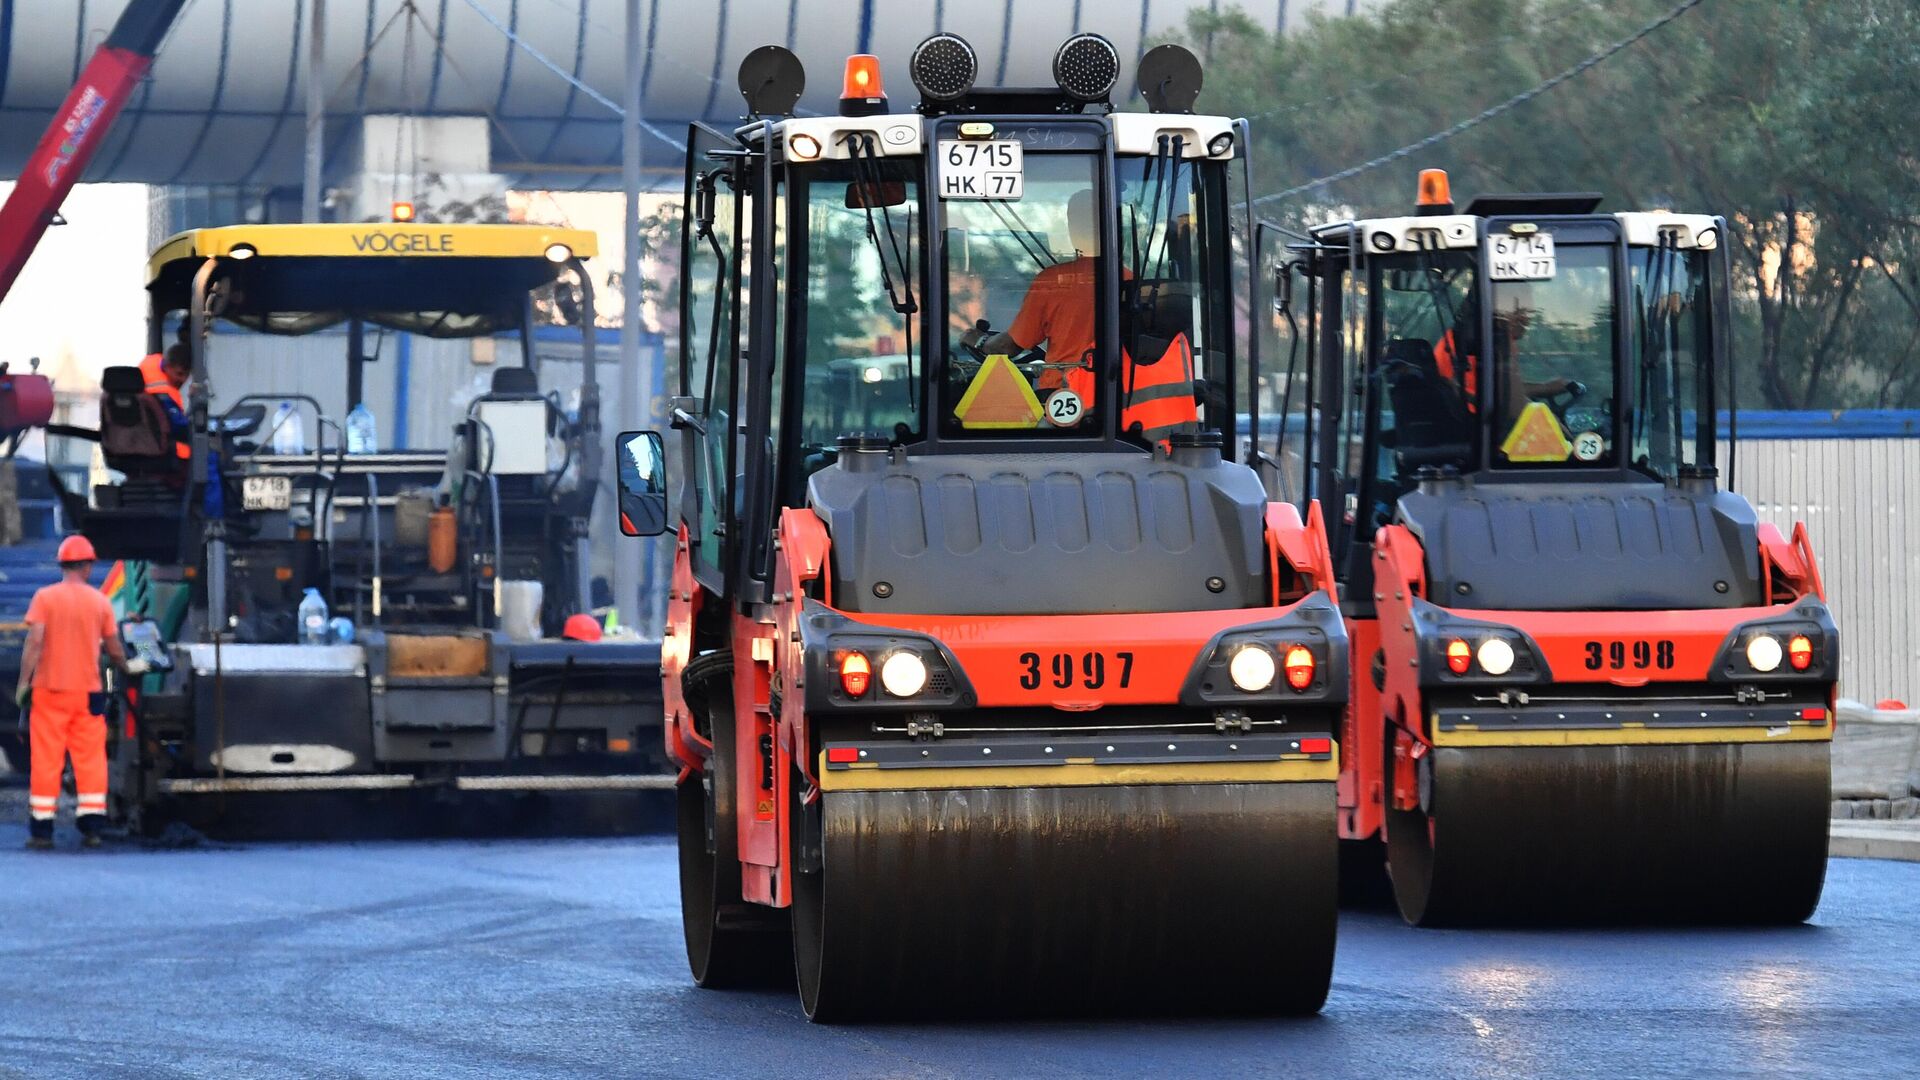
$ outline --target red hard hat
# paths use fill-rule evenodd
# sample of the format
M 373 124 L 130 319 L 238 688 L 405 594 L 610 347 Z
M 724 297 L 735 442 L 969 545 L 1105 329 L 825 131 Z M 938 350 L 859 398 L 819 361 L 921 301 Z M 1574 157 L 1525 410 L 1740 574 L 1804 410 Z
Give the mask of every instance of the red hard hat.
M 602 631 L 600 625 L 590 614 L 578 613 L 568 617 L 563 628 L 563 638 L 586 642 L 596 642 L 602 639 Z
M 56 561 L 60 563 L 93 561 L 97 558 L 94 548 L 88 539 L 81 535 L 71 535 L 64 538 L 57 550 Z

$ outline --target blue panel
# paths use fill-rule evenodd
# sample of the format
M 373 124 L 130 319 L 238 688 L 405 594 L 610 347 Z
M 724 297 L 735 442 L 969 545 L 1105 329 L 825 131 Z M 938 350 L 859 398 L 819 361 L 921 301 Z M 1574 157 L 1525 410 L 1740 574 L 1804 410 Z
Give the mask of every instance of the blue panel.
M 12 49 L 14 6 L 13 0 L 0 0 L 0 103 L 4 103 Z
M 1854 409 L 1801 411 L 1741 410 L 1738 416 L 1738 435 L 1741 440 L 1832 439 L 1880 439 L 1920 437 L 1920 409 Z M 1727 438 L 1729 430 L 1729 415 L 1723 411 L 1718 416 L 1719 437 Z

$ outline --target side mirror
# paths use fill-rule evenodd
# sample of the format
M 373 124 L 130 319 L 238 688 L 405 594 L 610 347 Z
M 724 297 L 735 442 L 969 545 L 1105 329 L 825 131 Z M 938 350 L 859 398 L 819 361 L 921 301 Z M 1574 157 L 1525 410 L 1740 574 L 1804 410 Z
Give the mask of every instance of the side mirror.
M 623 432 L 616 439 L 619 520 L 622 533 L 628 536 L 656 536 L 667 530 L 667 503 L 666 470 L 662 439 L 656 431 Z
M 1274 273 L 1272 306 L 1275 313 L 1285 315 L 1291 311 L 1293 290 L 1293 271 L 1295 263 L 1287 260 L 1274 268 Z

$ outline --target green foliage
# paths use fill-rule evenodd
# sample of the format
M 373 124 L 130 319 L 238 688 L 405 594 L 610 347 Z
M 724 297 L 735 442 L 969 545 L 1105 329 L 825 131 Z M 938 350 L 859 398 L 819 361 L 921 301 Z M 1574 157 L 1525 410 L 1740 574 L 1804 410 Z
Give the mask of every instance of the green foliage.
M 1666 209 L 1723 214 L 1732 224 L 1737 365 L 1742 406 L 1773 408 L 1920 407 L 1920 77 L 1920 6 L 1909 0 L 1708 0 L 1652 35 L 1563 85 L 1457 137 L 1365 174 L 1260 207 L 1263 216 L 1294 227 L 1350 215 L 1406 212 L 1420 167 L 1447 168 L 1459 202 L 1479 192 L 1597 190 L 1607 194 L 1603 209 Z M 1391 0 L 1366 15 L 1316 21 L 1289 37 L 1274 37 L 1236 11 L 1193 16 L 1186 37 L 1210 46 L 1203 111 L 1247 116 L 1255 123 L 1255 195 L 1292 188 L 1416 141 L 1533 87 L 1630 34 L 1674 6 L 1675 0 Z

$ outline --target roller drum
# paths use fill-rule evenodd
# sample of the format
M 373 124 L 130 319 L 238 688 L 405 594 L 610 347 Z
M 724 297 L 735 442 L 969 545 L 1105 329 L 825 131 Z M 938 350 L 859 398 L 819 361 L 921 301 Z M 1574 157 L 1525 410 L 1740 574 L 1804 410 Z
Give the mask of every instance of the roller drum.
M 1132 1013 L 1311 1013 L 1327 994 L 1335 939 L 1337 858 L 1332 783 L 1308 782 L 825 792 L 821 799 L 819 856 L 810 863 L 797 857 L 792 914 L 803 1005 L 816 1021 L 897 1015 Z
M 1649 922 L 1796 924 L 1810 917 L 1820 898 L 1827 858 L 1829 791 L 1829 743 L 1799 742 L 1648 746 L 1434 748 L 1423 783 L 1432 817 L 1418 811 L 1389 811 L 1389 866 L 1401 913 L 1418 925 Z

